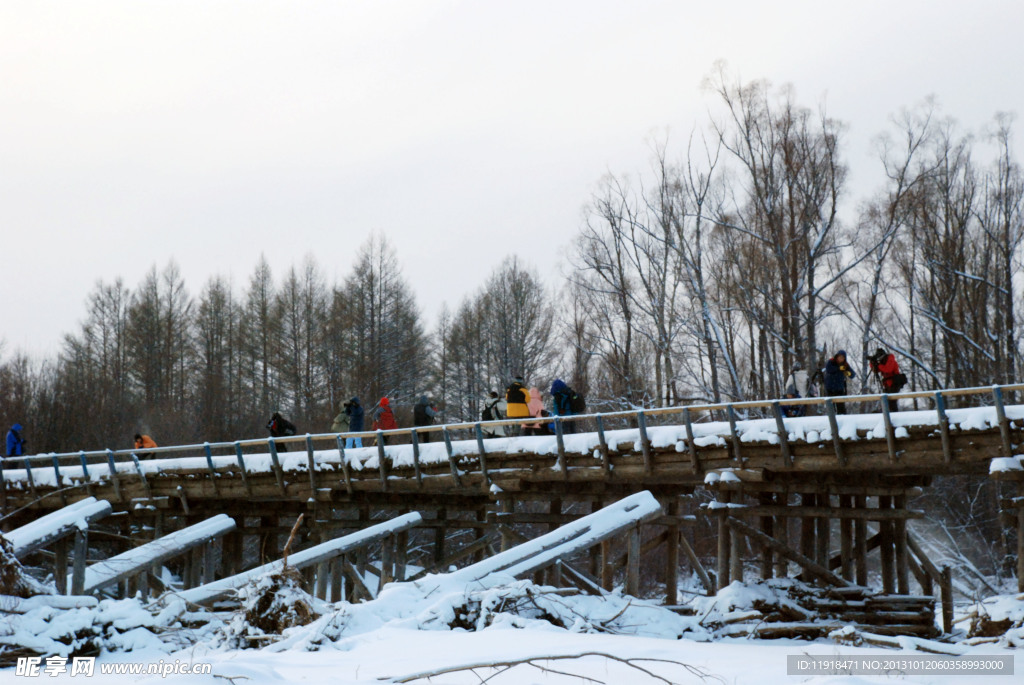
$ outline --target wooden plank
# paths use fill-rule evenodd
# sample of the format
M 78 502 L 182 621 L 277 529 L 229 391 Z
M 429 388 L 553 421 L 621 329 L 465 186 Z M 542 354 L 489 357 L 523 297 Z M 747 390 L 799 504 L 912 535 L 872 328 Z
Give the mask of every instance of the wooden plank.
M 832 435 L 833 445 L 836 456 L 841 466 L 847 466 L 847 461 L 842 440 L 839 434 L 839 429 L 834 402 L 830 399 L 826 399 L 825 403 L 826 411 Z
M 946 463 L 952 462 L 953 458 L 953 453 L 951 444 L 950 427 L 948 416 L 946 412 L 946 401 L 941 390 L 935 393 L 935 401 L 941 438 L 943 456 Z
M 699 460 L 697 449 L 695 443 L 691 412 L 688 407 L 683 409 L 684 423 L 686 431 L 686 440 L 690 457 L 692 470 L 694 474 L 702 474 L 703 470 Z
M 715 587 L 695 551 L 685 536 L 679 536 L 679 543 L 691 566 L 697 573 L 708 596 L 714 595 Z
M 917 519 L 924 518 L 924 511 L 910 510 L 871 508 L 858 509 L 827 506 L 818 506 L 800 505 L 792 506 L 770 505 L 750 505 L 741 508 L 735 507 L 730 509 L 730 514 L 737 517 L 756 516 L 770 516 L 824 519 L 841 519 L 879 521 Z
M 795 551 L 778 541 L 762 533 L 751 526 L 732 516 L 726 516 L 725 521 L 727 526 L 739 533 L 751 538 L 761 544 L 771 546 L 776 553 L 784 556 L 800 566 L 812 575 L 835 587 L 850 587 L 854 584 L 841 578 L 809 558 Z
M 360 596 L 368 600 L 374 599 L 374 595 L 369 589 L 358 569 L 343 556 L 341 564 L 345 574 L 349 581 L 353 586 L 353 601 Z
M 281 495 L 287 496 L 287 489 L 283 473 L 281 466 L 275 439 L 273 438 L 268 440 L 269 451 L 271 456 L 272 467 Z
M 253 497 L 252 487 L 249 481 L 241 444 L 239 441 L 235 441 L 234 444 L 236 458 L 240 471 L 240 476 L 246 493 L 249 498 Z
M 779 402 L 776 401 L 772 403 L 772 410 L 776 425 L 776 431 L 779 438 L 780 449 L 784 460 L 788 466 L 793 466 L 793 457 L 789 445 L 789 432 L 785 426 L 784 417 Z

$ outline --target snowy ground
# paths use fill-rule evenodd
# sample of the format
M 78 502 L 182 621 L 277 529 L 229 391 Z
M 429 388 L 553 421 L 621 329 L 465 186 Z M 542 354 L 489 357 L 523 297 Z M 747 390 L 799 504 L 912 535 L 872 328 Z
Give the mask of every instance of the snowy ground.
M 203 655 L 188 651 L 172 654 L 137 652 L 104 656 L 99 663 L 168 661 L 173 659 L 213 665 L 212 676 L 182 675 L 166 677 L 106 676 L 100 682 L 199 685 L 257 685 L 287 683 L 377 684 L 416 673 L 476 662 L 500 662 L 535 656 L 575 655 L 591 652 L 606 653 L 622 658 L 662 659 L 682 663 L 707 675 L 703 679 L 683 666 L 650 662 L 637 663 L 674 683 L 756 683 L 762 685 L 798 683 L 860 685 L 870 683 L 943 684 L 975 682 L 979 676 L 857 676 L 843 675 L 804 677 L 787 675 L 786 655 L 849 656 L 853 655 L 920 656 L 920 652 L 854 648 L 790 640 L 771 641 L 728 640 L 711 643 L 603 635 L 580 635 L 561 630 L 519 630 L 496 628 L 474 633 L 401 630 L 388 628 L 337 644 L 337 649 L 310 652 L 298 651 L 275 653 L 247 650 Z M 546 673 L 529 666 L 519 666 L 487 682 L 496 685 L 535 683 L 549 685 L 590 682 L 644 684 L 662 682 L 604 657 L 595 656 L 574 660 L 537 663 L 574 676 Z M 481 679 L 469 672 L 435 677 L 430 681 L 436 685 L 481 683 Z M 981 682 L 994 684 L 1023 682 L 1020 669 L 1017 676 L 986 676 Z M 26 683 L 36 679 L 15 676 L 13 669 L 0 673 L 0 683 Z M 47 682 L 82 682 L 84 678 L 39 676 Z M 1003 649 L 974 648 L 970 654 L 1007 653 Z M 476 671 L 483 678 L 496 672 L 491 668 Z M 1024 662 L 1018 653 L 1017 668 L 1024 669 Z M 576 675 L 594 679 L 585 682 Z

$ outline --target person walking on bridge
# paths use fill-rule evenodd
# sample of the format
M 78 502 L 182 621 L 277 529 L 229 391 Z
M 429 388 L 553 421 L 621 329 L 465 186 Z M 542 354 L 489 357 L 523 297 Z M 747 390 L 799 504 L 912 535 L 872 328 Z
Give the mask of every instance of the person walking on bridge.
M 347 417 L 347 430 L 354 433 L 362 432 L 364 429 L 365 415 L 365 411 L 361 405 L 358 397 L 354 396 L 348 402 L 343 405 L 344 411 Z M 363 446 L 361 437 L 349 438 L 346 439 L 346 449 Z
M 20 423 L 15 423 L 8 432 L 6 438 L 6 457 L 22 456 L 24 452 L 25 441 L 22 435 L 23 428 Z
M 505 397 L 507 406 L 506 411 L 506 415 L 508 419 L 514 419 L 527 418 L 531 416 L 528 404 L 531 398 L 529 391 L 526 390 L 522 376 L 516 376 L 514 380 L 506 390 Z M 522 434 L 522 425 L 508 427 L 511 435 L 516 436 Z
M 397 424 L 391 407 L 389 398 L 383 397 L 380 401 L 373 415 L 373 424 L 372 429 L 384 431 L 397 429 Z M 383 444 L 387 445 L 387 437 L 382 435 Z
M 152 456 L 150 452 L 142 453 L 137 451 L 141 450 L 157 448 L 158 446 L 150 435 L 136 433 L 134 437 L 134 448 L 137 452 L 136 454 L 141 460 Z
M 902 373 L 894 355 L 879 347 L 869 361 L 870 367 L 875 376 L 879 380 L 883 393 L 890 394 L 900 392 L 907 382 L 906 376 Z M 887 398 L 888 408 L 890 412 L 898 411 L 898 401 L 893 398 Z
M 267 424 L 268 431 L 273 438 L 292 436 L 296 434 L 297 430 L 294 424 L 286 419 L 278 412 L 274 412 L 270 420 Z M 276 445 L 278 451 L 286 452 L 288 447 L 284 444 Z
M 432 425 L 438 413 L 430 404 L 430 397 L 427 395 L 422 395 L 419 400 L 414 406 L 413 411 L 413 421 L 414 427 L 418 428 Z M 432 433 L 426 432 L 417 435 L 419 441 L 426 443 L 431 442 Z
M 848 380 L 857 376 L 849 364 L 845 350 L 839 350 L 826 364 L 823 371 L 825 390 L 826 395 L 832 397 L 848 395 Z M 838 414 L 846 414 L 846 403 L 837 403 L 835 407 Z

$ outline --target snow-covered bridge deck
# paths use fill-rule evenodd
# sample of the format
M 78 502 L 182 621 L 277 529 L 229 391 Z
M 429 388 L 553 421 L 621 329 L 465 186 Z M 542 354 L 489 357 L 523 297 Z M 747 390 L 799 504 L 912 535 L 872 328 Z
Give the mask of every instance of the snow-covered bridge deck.
M 549 487 L 556 491 L 567 483 L 598 483 L 625 491 L 650 486 L 694 486 L 727 474 L 726 480 L 762 481 L 796 474 L 858 474 L 868 479 L 902 475 L 924 476 L 991 471 L 1009 479 L 1024 470 L 1016 451 L 1024 421 L 1024 405 L 1003 405 L 1002 397 L 1024 386 L 900 394 L 903 403 L 931 401 L 936 407 L 914 411 L 835 415 L 833 402 L 819 399 L 710 405 L 574 417 L 554 424 L 559 427 L 575 421 L 588 433 L 484 439 L 481 423 L 355 434 L 371 445 L 380 434 L 399 444 L 344 449 L 343 436 L 327 434 L 150 449 L 152 458 L 140 461 L 132 450 L 108 450 L 6 459 L 0 472 L 4 511 L 25 506 L 52 509 L 92 494 L 115 503 L 142 502 L 159 507 L 200 505 L 205 501 L 345 501 L 365 493 L 414 492 L 468 496 Z M 823 415 L 784 419 L 781 408 L 798 402 Z M 878 395 L 836 400 L 860 407 L 878 405 Z M 966 400 L 989 405 L 947 410 L 949 403 Z M 768 410 L 769 418 L 739 419 L 742 415 Z M 729 417 L 723 421 L 705 420 L 716 413 Z M 628 422 L 636 428 L 611 429 Z
M 307 514 L 309 544 L 411 509 L 425 513 L 421 528 L 434 529 L 433 565 L 449 561 L 444 534 L 453 529 L 473 532 L 473 541 L 453 558 L 481 557 L 498 530 L 504 548 L 517 538 L 514 526 L 560 526 L 603 504 L 646 489 L 662 500 L 664 513 L 650 524 L 661 532 L 646 542 L 645 550 L 665 546 L 668 569 L 678 568 L 680 548 L 708 587 L 743 578 L 744 539 L 760 550 L 761 575 L 787 575 L 789 562 L 798 564 L 804 573 L 834 583 L 836 571 L 844 579 L 867 583 L 868 554 L 877 548 L 886 591 L 908 593 L 911 573 L 923 588 L 941 580 L 941 571 L 914 550 L 907 522 L 921 515 L 908 507 L 908 500 L 934 477 L 947 474 L 986 474 L 1020 483 L 1021 492 L 1007 504 L 1017 520 L 1024 518 L 1024 465 L 1017 446 L 1023 444 L 1024 406 L 1012 402 L 1024 385 L 899 394 L 903 411 L 888 413 L 883 396 L 753 402 L 643 410 L 554 419 L 552 436 L 485 439 L 485 430 L 521 422 L 469 423 L 344 435 L 329 434 L 157 448 L 143 461 L 129 449 L 42 455 L 3 461 L 0 505 L 14 523 L 91 495 L 111 502 L 128 534 L 131 525 L 165 531 L 223 512 L 240 523 L 224 540 L 238 567 L 245 536 L 259 535 L 261 549 L 272 551 L 297 515 Z M 690 546 L 679 530 L 693 522 L 686 510 L 718 525 L 715 579 L 699 565 L 699 539 Z M 603 546 L 601 560 L 593 556 L 590 572 L 610 587 L 619 555 Z M 810 417 L 786 418 L 788 405 L 805 405 Z M 345 438 L 358 436 L 371 446 L 345 450 Z M 700 488 L 714 496 L 710 504 L 686 497 Z M 675 595 L 675 573 L 667 570 L 664 581 L 670 597 Z M 832 549 L 832 529 L 839 530 L 840 548 Z M 570 421 L 584 433 L 565 433 Z M 838 414 L 840 404 L 860 413 Z

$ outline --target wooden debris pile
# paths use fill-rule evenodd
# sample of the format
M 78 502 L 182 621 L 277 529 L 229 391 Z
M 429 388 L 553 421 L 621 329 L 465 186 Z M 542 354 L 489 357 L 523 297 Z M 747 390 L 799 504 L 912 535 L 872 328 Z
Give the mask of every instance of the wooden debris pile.
M 734 607 L 735 610 L 704 622 L 707 627 L 715 628 L 717 633 L 724 636 L 746 635 L 763 639 L 796 638 L 809 640 L 826 637 L 835 630 L 848 626 L 877 635 L 934 638 L 942 633 L 935 624 L 935 599 L 925 596 L 881 595 L 863 587 L 822 588 L 795 582 L 777 581 L 761 583 L 772 591 L 759 593 L 746 607 Z

